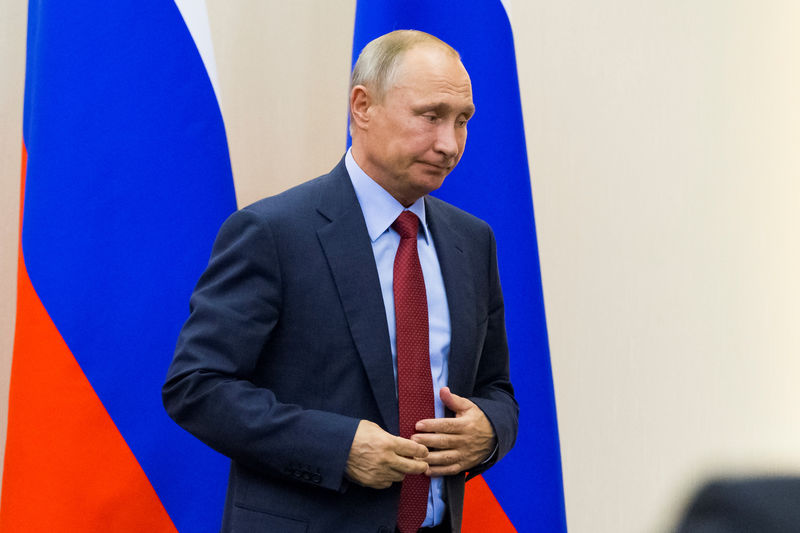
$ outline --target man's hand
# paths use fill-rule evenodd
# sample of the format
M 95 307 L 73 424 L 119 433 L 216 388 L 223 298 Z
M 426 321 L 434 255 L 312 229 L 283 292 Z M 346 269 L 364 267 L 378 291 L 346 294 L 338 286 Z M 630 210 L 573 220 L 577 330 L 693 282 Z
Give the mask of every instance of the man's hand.
M 496 446 L 496 438 L 493 428 L 482 410 L 470 400 L 451 393 L 448 387 L 442 387 L 439 394 L 445 406 L 455 413 L 455 418 L 442 418 L 421 420 L 416 425 L 417 433 L 411 436 L 412 440 L 425 446 L 431 451 L 425 460 L 430 466 L 425 475 L 432 476 L 443 476 L 456 474 L 470 469 L 487 459 Z
M 427 472 L 428 464 L 423 459 L 429 455 L 426 447 L 410 440 L 395 436 L 385 431 L 376 424 L 366 420 L 361 420 L 356 431 L 347 462 L 345 474 L 351 480 L 361 485 L 378 489 L 389 488 L 393 482 L 402 481 L 406 474 L 419 474 Z

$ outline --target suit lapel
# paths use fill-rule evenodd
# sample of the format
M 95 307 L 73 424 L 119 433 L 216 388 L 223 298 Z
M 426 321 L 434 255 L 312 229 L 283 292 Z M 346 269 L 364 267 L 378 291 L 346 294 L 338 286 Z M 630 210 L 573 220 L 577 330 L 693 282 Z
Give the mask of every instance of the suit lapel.
M 474 345 L 473 336 L 475 332 L 475 319 L 474 304 L 476 300 L 474 284 L 468 262 L 466 240 L 450 222 L 438 201 L 429 197 L 426 201 L 426 216 L 433 239 L 444 282 L 451 322 L 451 341 L 448 362 L 448 384 L 452 392 L 461 395 L 469 395 L 472 391 L 468 390 L 475 361 L 471 349 Z
M 317 233 L 332 273 L 344 310 L 353 340 L 361 358 L 381 415 L 389 432 L 397 434 L 399 422 L 390 344 L 385 312 L 375 260 L 365 222 L 351 183 L 342 161 L 331 174 L 323 187 L 317 209 L 329 222 L 318 229 Z

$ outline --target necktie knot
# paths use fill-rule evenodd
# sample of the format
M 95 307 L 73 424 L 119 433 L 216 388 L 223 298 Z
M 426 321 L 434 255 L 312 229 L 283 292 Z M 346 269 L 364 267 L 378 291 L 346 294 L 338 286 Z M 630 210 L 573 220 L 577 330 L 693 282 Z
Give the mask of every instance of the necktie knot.
M 393 229 L 400 235 L 401 239 L 416 238 L 418 233 L 419 221 L 418 217 L 412 211 L 403 211 L 398 217 L 392 225 Z

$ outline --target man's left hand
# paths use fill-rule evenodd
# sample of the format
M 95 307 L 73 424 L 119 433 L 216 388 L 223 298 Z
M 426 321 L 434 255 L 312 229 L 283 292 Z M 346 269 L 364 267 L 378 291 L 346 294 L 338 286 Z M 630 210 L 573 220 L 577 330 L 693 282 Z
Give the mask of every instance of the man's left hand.
M 440 476 L 453 475 L 470 469 L 486 460 L 495 448 L 496 438 L 493 427 L 481 409 L 473 402 L 450 392 L 449 387 L 442 387 L 440 391 L 440 397 L 445 406 L 455 413 L 455 418 L 424 419 L 416 423 L 417 432 L 410 439 L 425 446 L 431 451 L 425 460 L 429 465 L 426 476 Z

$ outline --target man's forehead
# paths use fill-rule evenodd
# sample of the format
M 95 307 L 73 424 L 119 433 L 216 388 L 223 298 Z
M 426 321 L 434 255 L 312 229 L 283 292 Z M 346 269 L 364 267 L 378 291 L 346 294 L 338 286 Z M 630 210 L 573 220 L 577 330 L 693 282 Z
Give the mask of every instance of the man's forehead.
M 461 96 L 472 96 L 472 88 L 470 79 L 466 75 L 458 76 L 448 75 L 440 71 L 418 71 L 411 72 L 406 76 L 398 77 L 393 86 L 393 88 L 416 91 L 435 90 Z
M 393 86 L 400 88 L 411 88 L 418 87 L 420 83 L 433 86 L 440 86 L 443 90 L 463 94 L 471 94 L 471 81 L 467 71 L 457 56 L 447 51 L 432 47 L 419 47 L 408 51 L 406 55 L 401 59 Z
M 438 46 L 428 45 L 419 45 L 405 51 L 398 59 L 398 62 L 396 67 L 398 76 L 413 74 L 417 72 L 429 70 L 438 71 L 444 69 L 449 70 L 455 68 L 459 69 L 466 73 L 466 70 L 457 54 L 449 50 Z

